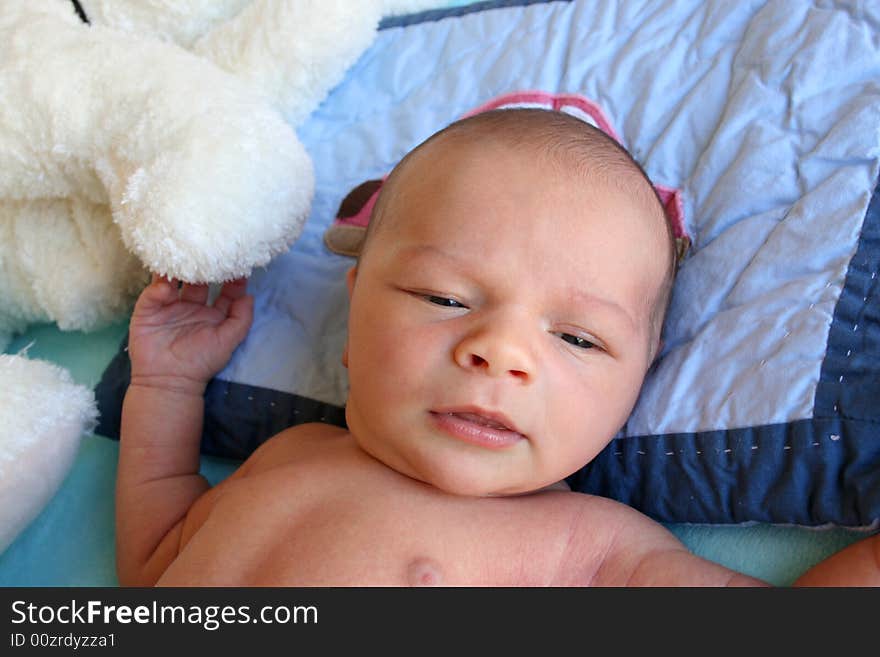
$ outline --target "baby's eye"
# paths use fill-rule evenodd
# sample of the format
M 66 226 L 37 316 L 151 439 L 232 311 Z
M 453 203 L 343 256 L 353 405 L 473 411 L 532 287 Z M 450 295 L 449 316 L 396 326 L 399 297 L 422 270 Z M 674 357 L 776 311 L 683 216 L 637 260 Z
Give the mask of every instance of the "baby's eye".
M 451 308 L 465 308 L 467 307 L 454 299 L 435 295 L 424 295 L 424 298 L 429 302 L 433 304 Z
M 557 335 L 564 341 L 576 347 L 584 349 L 590 349 L 596 347 L 596 345 L 585 338 L 566 333 L 558 333 Z

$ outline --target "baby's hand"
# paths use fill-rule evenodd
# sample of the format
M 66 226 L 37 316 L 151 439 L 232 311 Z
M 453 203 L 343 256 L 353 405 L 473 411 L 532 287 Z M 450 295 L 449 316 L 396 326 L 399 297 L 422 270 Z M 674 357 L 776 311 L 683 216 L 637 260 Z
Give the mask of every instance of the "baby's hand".
M 151 283 L 141 294 L 134 308 L 129 329 L 129 354 L 132 366 L 131 384 L 165 388 L 201 395 L 208 381 L 226 365 L 233 351 L 246 336 L 253 318 L 253 297 L 246 294 L 246 278 L 225 284 L 213 305 L 207 305 L 209 291 L 207 285 L 185 285 L 179 290 L 176 282 L 154 275 Z

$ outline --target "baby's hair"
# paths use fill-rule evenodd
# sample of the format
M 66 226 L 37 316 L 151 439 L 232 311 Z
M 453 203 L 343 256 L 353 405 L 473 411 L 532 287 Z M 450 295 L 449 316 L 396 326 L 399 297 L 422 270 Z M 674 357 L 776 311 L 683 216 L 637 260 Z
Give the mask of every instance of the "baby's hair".
M 669 216 L 655 188 L 643 168 L 622 145 L 603 131 L 576 117 L 562 112 L 536 108 L 513 108 L 487 111 L 456 121 L 428 138 L 404 157 L 393 170 L 383 185 L 372 214 L 360 255 L 366 252 L 369 242 L 385 219 L 386 210 L 395 193 L 395 186 L 410 163 L 432 144 L 462 139 L 471 143 L 482 139 L 514 148 L 530 148 L 544 156 L 542 163 L 558 167 L 561 172 L 583 177 L 597 177 L 632 196 L 663 222 L 667 238 L 666 256 L 668 264 L 664 279 L 652 306 L 650 318 L 653 336 L 658 336 L 668 307 L 677 266 L 676 243 Z

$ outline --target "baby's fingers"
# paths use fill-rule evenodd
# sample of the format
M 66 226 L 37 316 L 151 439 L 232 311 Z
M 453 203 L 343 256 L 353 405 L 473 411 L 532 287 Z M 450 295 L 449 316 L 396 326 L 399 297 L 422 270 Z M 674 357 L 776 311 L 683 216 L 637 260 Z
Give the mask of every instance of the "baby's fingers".
M 254 296 L 246 295 L 229 302 L 228 316 L 219 327 L 219 331 L 222 335 L 223 339 L 233 345 L 238 345 L 246 336 L 252 323 L 253 318 Z
M 181 288 L 179 298 L 183 301 L 203 305 L 207 302 L 209 291 L 209 286 L 206 284 L 186 284 Z
M 233 300 L 246 296 L 248 279 L 246 278 L 240 278 L 224 284 L 221 290 L 221 296 L 225 296 Z
M 135 312 L 140 313 L 144 312 L 149 313 L 153 312 L 168 304 L 177 300 L 178 296 L 178 283 L 176 279 L 169 279 L 163 276 L 153 274 L 150 285 L 145 288 L 141 294 L 135 306 Z
M 219 295 L 214 302 L 214 306 L 224 314 L 228 314 L 231 306 L 233 302 L 246 296 L 247 292 L 247 278 L 241 278 L 224 284 Z

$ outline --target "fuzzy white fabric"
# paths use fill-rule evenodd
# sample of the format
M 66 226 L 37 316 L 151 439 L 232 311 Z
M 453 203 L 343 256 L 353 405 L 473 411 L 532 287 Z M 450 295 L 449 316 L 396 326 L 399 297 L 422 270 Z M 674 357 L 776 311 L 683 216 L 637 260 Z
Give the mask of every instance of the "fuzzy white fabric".
M 141 35 L 149 35 L 159 39 L 176 43 L 190 49 L 198 39 L 223 22 L 234 18 L 254 0 L 80 0 L 80 4 L 91 23 Z M 369 15 L 377 11 L 382 16 L 405 14 L 437 7 L 440 3 L 436 0 L 344 0 L 341 8 L 352 16 Z M 294 11 L 299 11 L 295 5 L 304 4 L 301 0 L 282 0 L 283 4 L 292 5 Z M 338 15 L 338 9 L 334 8 L 331 16 Z
M 30 360 L 22 356 L 0 354 L 0 402 L 0 426 L 4 436 L 0 453 L 0 553 L 4 550 L 40 511 L 56 492 L 71 466 L 80 444 L 81 435 L 94 427 L 97 411 L 93 392 L 84 386 L 75 384 L 66 370 L 45 361 Z
M 25 0 L 5 0 L 0 10 L 0 261 L 0 349 L 31 322 L 55 322 L 63 329 L 91 330 L 126 313 L 150 270 L 193 282 L 221 281 L 244 276 L 287 248 L 299 234 L 308 211 L 314 184 L 311 163 L 292 129 L 314 109 L 374 38 L 380 16 L 436 7 L 436 0 L 90 0 L 81 2 L 92 26 L 83 25 L 68 1 L 36 3 Z
M 135 255 L 124 247 L 108 206 L 77 198 L 66 199 L 48 199 L 26 202 L 8 201 L 0 204 L 0 283 L 2 287 L 2 305 L 0 309 L 0 350 L 5 349 L 13 333 L 22 332 L 29 324 L 54 318 L 62 330 L 88 329 L 111 321 L 128 310 L 131 300 L 147 282 L 148 274 Z
M 221 281 L 243 276 L 289 246 L 298 235 L 308 211 L 313 189 L 311 162 L 291 127 L 251 88 L 206 61 L 172 45 L 84 25 L 57 4 L 7 0 L 21 9 L 17 12 L 6 6 L 0 16 L 0 82 L 5 102 L 0 107 L 0 199 L 17 200 L 84 196 L 90 202 L 109 204 L 125 245 L 152 271 L 194 282 Z
M 236 16 L 252 0 L 80 0 L 80 4 L 91 24 L 104 26 L 139 35 L 147 35 L 188 48 L 200 37 L 222 22 Z
M 234 18 L 219 25 L 195 43 L 193 51 L 266 93 L 291 124 L 299 124 L 307 117 L 374 39 L 381 14 L 381 2 L 359 2 L 354 12 L 351 0 L 257 0 L 245 8 Z M 309 89 L 311 93 L 303 94 L 301 89 Z
M 418 11 L 436 5 L 436 0 L 226 0 L 208 3 L 204 0 L 94 0 L 81 2 L 90 22 L 137 34 L 147 34 L 185 47 L 251 84 L 259 91 L 268 95 L 290 124 L 297 125 L 308 116 L 372 41 L 382 16 Z
M 382 0 L 381 5 L 382 16 L 387 16 L 398 15 L 416 12 L 436 8 L 443 5 L 435 0 Z

